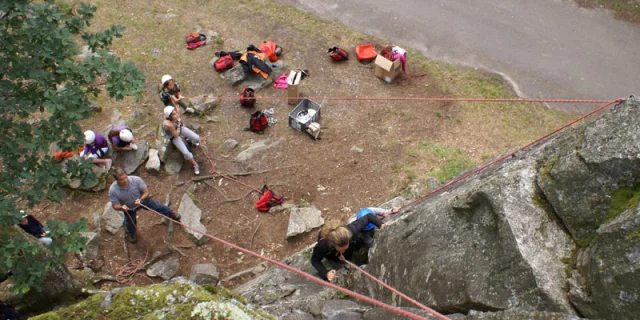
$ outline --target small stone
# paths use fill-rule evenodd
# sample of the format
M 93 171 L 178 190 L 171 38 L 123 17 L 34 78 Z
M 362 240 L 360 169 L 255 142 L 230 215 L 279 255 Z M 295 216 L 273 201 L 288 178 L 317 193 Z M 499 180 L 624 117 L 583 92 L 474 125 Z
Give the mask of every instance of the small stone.
M 315 228 L 322 226 L 324 224 L 324 220 L 321 215 L 323 215 L 321 211 L 315 207 L 303 208 L 296 208 L 291 209 L 288 228 L 286 236 L 288 238 L 310 231 Z
M 163 14 L 156 14 L 155 16 L 157 19 L 164 20 L 172 19 L 176 17 L 177 17 L 177 15 L 173 13 L 167 13 Z
M 197 264 L 193 266 L 190 275 L 189 280 L 199 285 L 213 285 L 213 286 L 217 285 L 219 277 L 219 273 L 214 265 L 210 263 L 204 264 Z
M 161 163 L 159 158 L 158 151 L 157 149 L 150 149 L 149 152 L 149 158 L 145 166 L 146 171 L 154 175 L 158 175 L 160 172 Z
M 186 108 L 185 112 L 188 113 L 193 114 L 195 113 L 195 109 L 190 107 Z
M 364 149 L 359 147 L 355 145 L 354 144 L 350 150 L 351 151 L 361 153 L 365 150 Z
M 318 185 L 317 188 L 318 191 L 325 191 L 326 189 L 324 186 L 320 185 Z
M 180 264 L 177 257 L 171 257 L 166 260 L 162 260 L 155 263 L 148 269 L 146 273 L 150 277 L 160 277 L 165 280 L 168 280 L 175 276 Z
M 154 48 L 151 53 L 152 56 L 156 58 L 156 59 L 160 57 L 160 51 L 161 53 L 160 49 L 156 48 Z
M 181 222 L 192 229 L 183 228 L 191 240 L 198 246 L 204 244 L 209 238 L 202 234 L 207 233 L 207 229 L 201 222 L 202 210 L 198 208 L 188 194 L 185 193 L 182 198 L 178 211 L 178 212 L 181 217 Z M 197 232 L 191 229 L 199 231 Z
M 238 141 L 237 141 L 233 139 L 228 139 L 223 143 L 222 147 L 224 148 L 231 149 L 235 148 L 238 144 Z
M 236 156 L 236 160 L 242 162 L 246 161 L 254 157 L 256 154 L 264 152 L 272 148 L 277 147 L 284 143 L 286 139 L 281 138 L 274 142 L 270 144 L 271 140 L 270 138 L 254 143 L 245 150 L 241 152 Z
M 211 116 L 206 118 L 207 120 L 205 121 L 210 122 L 216 123 L 220 122 L 220 120 L 218 116 Z
M 105 205 L 104 210 L 102 217 L 105 223 L 105 229 L 112 234 L 116 234 L 122 226 L 124 222 L 124 218 L 122 213 L 112 208 L 112 204 L 108 201 Z
M 193 109 L 193 113 L 197 115 L 203 115 L 210 110 L 216 107 L 218 103 L 218 97 L 213 94 L 205 94 L 207 95 L 202 95 L 194 97 L 189 100 L 189 103 Z

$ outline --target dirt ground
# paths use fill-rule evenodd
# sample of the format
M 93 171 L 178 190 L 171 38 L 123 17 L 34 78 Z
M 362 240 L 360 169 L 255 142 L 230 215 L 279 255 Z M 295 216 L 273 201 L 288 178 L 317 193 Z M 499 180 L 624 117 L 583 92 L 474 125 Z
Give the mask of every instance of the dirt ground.
M 215 51 L 240 49 L 263 40 L 274 40 L 284 48 L 283 61 L 288 69 L 309 69 L 310 76 L 302 81 L 301 90 L 304 95 L 316 97 L 453 97 L 466 95 L 506 98 L 512 94 L 495 76 L 438 64 L 420 57 L 409 56 L 408 74 L 427 72 L 427 76 L 398 84 L 386 84 L 374 76 L 373 66 L 358 63 L 353 48 L 362 43 L 384 44 L 390 42 L 347 30 L 340 26 L 267 1 L 183 1 L 177 8 L 174 1 L 89 1 L 99 8 L 93 28 L 98 30 L 115 23 L 127 26 L 123 38 L 114 43 L 113 52 L 125 60 L 133 60 L 147 75 L 147 91 L 138 103 L 131 99 L 118 102 L 99 96 L 103 111 L 84 122 L 84 128 L 102 130 L 111 120 L 112 108 L 117 108 L 129 120 L 135 110 L 144 110 L 144 119 L 128 123 L 134 129 L 146 124 L 137 137 L 154 145 L 156 124 L 160 123 L 163 106 L 157 95 L 161 76 L 168 72 L 180 83 L 186 97 L 211 93 L 221 97 L 221 103 L 206 116 L 218 116 L 219 122 L 207 122 L 205 117 L 184 117 L 185 123 L 199 122 L 206 147 L 221 172 L 248 172 L 264 170 L 269 172 L 238 177 L 241 181 L 257 188 L 266 184 L 295 205 L 312 205 L 322 210 L 324 219 L 346 219 L 362 207 L 379 204 L 389 199 L 411 183 L 431 175 L 442 177 L 450 163 L 464 163 L 463 169 L 491 158 L 548 132 L 565 122 L 569 116 L 538 105 L 392 101 L 354 101 L 326 100 L 321 109 L 322 139 L 316 141 L 288 126 L 288 112 L 294 108 L 282 100 L 266 100 L 259 97 L 286 97 L 286 91 L 270 87 L 259 91 L 256 109 L 274 108 L 278 123 L 261 135 L 245 131 L 251 110 L 241 108 L 236 98 L 241 86 L 230 88 L 208 64 Z M 155 199 L 162 201 L 171 193 L 171 207 L 177 210 L 184 192 L 192 193 L 203 212 L 203 222 L 211 234 L 276 259 L 282 259 L 315 241 L 317 230 L 290 240 L 285 239 L 289 216 L 287 212 L 269 214 L 256 211 L 254 205 L 259 195 L 232 181 L 216 179 L 192 184 L 192 169 L 186 164 L 177 176 L 150 176 L 142 168 L 136 173 L 146 181 Z M 216 265 L 222 278 L 253 266 L 261 262 L 211 241 L 197 248 L 177 227 L 170 241 L 186 255 L 175 254 L 181 263 L 177 275 L 188 276 L 192 264 L 210 262 Z M 109 195 L 107 190 L 98 193 L 70 192 L 62 203 L 42 204 L 33 213 L 44 220 L 55 218 L 66 221 L 85 218 L 92 222 L 94 211 L 102 212 Z M 160 218 L 147 211 L 139 215 L 139 242 L 129 246 L 130 259 L 142 259 L 163 247 L 168 231 Z M 130 260 L 123 252 L 122 230 L 116 236 L 102 230 L 101 253 L 106 263 L 100 274 L 114 274 Z M 191 51 L 185 49 L 184 35 L 199 28 L 218 32 L 223 40 Z M 253 141 L 284 139 L 284 143 L 245 162 L 235 162 L 235 156 Z M 326 55 L 326 48 L 337 44 L 351 51 L 352 58 L 344 63 L 333 63 Z M 149 283 L 144 277 L 136 277 L 128 283 L 101 282 L 102 288 Z M 200 149 L 194 152 L 205 176 L 211 168 Z M 240 141 L 239 146 L 232 150 L 221 149 L 222 142 L 230 138 Z M 433 146 L 456 152 L 434 152 Z M 78 262 L 70 259 L 67 266 L 72 267 Z M 351 151 L 354 146 L 362 148 L 363 152 Z M 97 228 L 89 222 L 89 230 Z M 237 282 L 223 284 L 234 287 Z M 241 197 L 238 201 L 224 202 Z

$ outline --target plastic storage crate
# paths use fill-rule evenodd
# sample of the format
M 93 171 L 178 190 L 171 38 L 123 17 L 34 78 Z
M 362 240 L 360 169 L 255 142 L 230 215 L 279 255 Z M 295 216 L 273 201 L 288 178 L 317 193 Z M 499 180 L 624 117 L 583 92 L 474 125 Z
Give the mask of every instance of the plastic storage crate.
M 298 131 L 305 132 L 310 123 L 317 122 L 320 118 L 320 113 L 321 105 L 315 102 L 308 99 L 304 99 L 290 112 L 288 118 L 289 126 Z M 301 115 L 302 112 L 309 112 L 309 110 L 313 110 L 316 112 L 310 117 L 306 117 Z

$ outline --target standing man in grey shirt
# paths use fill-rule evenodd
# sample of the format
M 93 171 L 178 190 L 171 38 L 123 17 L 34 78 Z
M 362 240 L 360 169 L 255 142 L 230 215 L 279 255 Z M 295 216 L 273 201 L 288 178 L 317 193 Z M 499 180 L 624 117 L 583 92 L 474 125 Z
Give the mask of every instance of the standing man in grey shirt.
M 118 167 L 113 174 L 116 180 L 110 187 L 109 192 L 110 201 L 114 210 L 122 211 L 124 214 L 124 221 L 128 238 L 131 243 L 135 243 L 137 240 L 136 232 L 137 228 L 137 211 L 144 208 L 141 204 L 164 215 L 168 218 L 175 220 L 180 221 L 180 217 L 176 214 L 167 206 L 150 198 L 148 187 L 141 178 L 136 176 L 128 176 L 122 168 Z

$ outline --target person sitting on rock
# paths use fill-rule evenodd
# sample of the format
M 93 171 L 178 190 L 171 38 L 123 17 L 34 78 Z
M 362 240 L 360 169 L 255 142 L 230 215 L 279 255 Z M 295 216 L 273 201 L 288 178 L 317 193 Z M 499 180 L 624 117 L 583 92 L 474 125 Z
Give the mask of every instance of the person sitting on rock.
M 181 94 L 180 85 L 169 75 L 164 75 L 161 80 L 162 84 L 162 88 L 160 92 L 160 98 L 165 106 L 175 106 L 179 105 L 186 109 L 188 105 L 183 101 L 187 99 Z
M 324 225 L 318 237 L 318 241 L 313 250 L 311 259 L 311 263 L 318 272 L 320 277 L 330 282 L 334 282 L 336 278 L 336 270 L 332 270 L 328 271 L 322 262 L 323 258 L 335 261 L 339 261 L 343 258 L 351 261 L 354 250 L 355 251 L 364 245 L 362 234 L 362 230 L 370 224 L 370 223 L 379 228 L 384 228 L 387 224 L 383 224 L 376 214 L 366 214 L 344 227 L 339 221 L 330 221 Z
M 399 212 L 399 208 L 387 209 L 376 207 L 367 207 L 360 210 L 355 217 L 351 222 L 368 214 L 373 214 L 379 217 L 380 220 L 384 220 L 388 216 Z M 362 239 L 364 244 L 366 248 L 371 248 L 373 244 L 373 238 L 375 233 L 374 224 L 370 223 L 362 229 L 361 234 Z
M 195 175 L 200 175 L 200 170 L 199 166 L 195 160 L 193 154 L 188 149 L 185 143 L 185 140 L 195 146 L 200 146 L 200 137 L 195 133 L 183 125 L 179 115 L 174 106 L 167 106 L 164 110 L 165 119 L 162 124 L 164 133 L 169 137 L 172 142 L 183 155 L 185 160 L 190 161 L 193 166 Z
M 113 210 L 122 211 L 124 216 L 124 222 L 128 238 L 131 243 L 136 243 L 137 239 L 136 233 L 137 229 L 137 211 L 141 209 L 151 209 L 173 220 L 180 221 L 180 216 L 174 213 L 171 208 L 151 198 L 150 193 L 146 184 L 140 177 L 127 175 L 124 169 L 118 167 L 114 170 L 113 175 L 116 180 L 109 188 L 109 196 Z
M 91 159 L 92 163 L 105 168 L 108 170 L 111 168 L 112 163 L 112 159 L 102 159 L 106 155 L 109 149 L 108 143 L 105 137 L 100 134 L 95 132 L 91 130 L 84 131 L 85 143 L 84 149 L 79 155 L 86 160 Z
M 37 238 L 39 242 L 46 246 L 50 245 L 53 241 L 52 238 L 46 236 L 50 233 L 45 230 L 43 225 L 36 218 L 29 214 L 26 214 L 23 210 L 19 210 L 22 215 L 22 219 L 18 225 L 26 232 Z
M 135 140 L 131 131 L 128 126 L 124 125 L 119 125 L 121 126 L 116 126 L 109 132 L 108 137 L 113 149 L 119 151 L 125 151 L 134 150 L 132 151 L 138 150 L 138 146 L 135 144 Z

